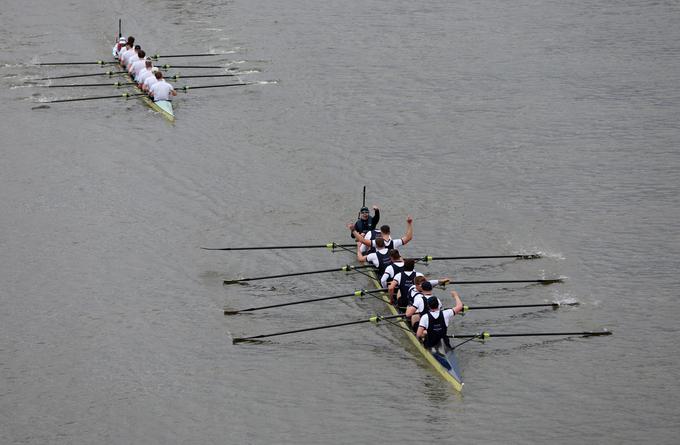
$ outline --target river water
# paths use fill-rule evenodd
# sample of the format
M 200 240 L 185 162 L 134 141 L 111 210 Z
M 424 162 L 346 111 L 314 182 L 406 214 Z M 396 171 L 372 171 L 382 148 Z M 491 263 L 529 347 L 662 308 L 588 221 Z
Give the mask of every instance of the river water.
M 343 2 L 285 1 L 32 1 L 4 0 L 0 13 L 1 144 L 0 162 L 0 442 L 10 444 L 132 443 L 329 444 L 441 442 L 484 443 L 677 443 L 680 353 L 677 322 L 680 257 L 679 3 L 668 1 L 349 1 Z M 277 337 L 266 343 L 233 345 L 232 338 L 360 319 L 386 310 L 372 299 L 345 299 L 224 317 L 225 310 L 340 294 L 370 285 L 363 275 L 319 274 L 223 287 L 222 279 L 332 268 L 352 262 L 352 255 L 320 249 L 210 253 L 199 248 L 348 242 L 345 223 L 355 218 L 366 185 L 368 205 L 377 204 L 398 237 L 404 231 L 407 213 L 414 216 L 415 238 L 401 253 L 413 256 L 489 255 L 541 252 L 545 257 L 533 261 L 483 260 L 433 262 L 423 271 L 460 280 L 530 279 L 563 276 L 566 282 L 549 286 L 506 284 L 461 285 L 456 288 L 468 305 L 580 302 L 557 310 L 514 309 L 473 312 L 455 321 L 455 333 L 612 330 L 612 337 L 514 338 L 465 343 L 458 354 L 466 385 L 461 395 L 453 391 L 410 347 L 402 333 L 388 325 L 362 325 Z M 133 34 L 143 46 L 161 54 L 220 53 L 214 57 L 164 60 L 177 65 L 216 65 L 252 73 L 240 77 L 259 85 L 183 92 L 175 100 L 177 121 L 173 126 L 138 101 L 118 99 L 46 105 L 45 99 L 116 94 L 112 88 L 48 89 L 39 77 L 99 72 L 98 66 L 40 67 L 35 62 L 107 59 L 121 17 L 124 34 Z M 225 73 L 224 69 L 176 69 L 181 74 Z M 177 84 L 200 85 L 226 82 L 207 78 Z M 106 78 L 71 79 L 85 84 Z

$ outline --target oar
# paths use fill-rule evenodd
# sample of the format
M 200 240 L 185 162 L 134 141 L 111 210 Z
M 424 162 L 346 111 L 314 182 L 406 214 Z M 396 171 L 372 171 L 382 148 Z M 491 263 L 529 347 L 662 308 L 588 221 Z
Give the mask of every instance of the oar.
M 113 61 L 108 61 L 98 60 L 91 62 L 58 62 L 38 63 L 35 65 L 48 66 L 57 66 L 78 65 L 114 65 L 119 62 Z
M 158 60 L 160 58 L 172 58 L 193 57 L 218 56 L 224 54 L 205 53 L 201 53 L 203 54 L 184 54 L 166 55 L 162 55 L 156 54 L 149 56 L 150 58 L 154 60 Z
M 102 99 L 119 98 L 127 98 L 141 96 L 145 96 L 145 93 L 123 93 L 123 94 L 107 96 L 101 96 L 80 98 L 70 99 L 63 99 L 53 100 L 42 102 L 45 103 L 55 103 L 68 102 L 85 101 Z
M 513 254 L 511 255 L 495 255 L 473 256 L 456 256 L 440 257 L 426 256 L 416 259 L 419 261 L 427 263 L 428 262 L 442 260 L 456 260 L 479 259 L 501 259 L 505 258 L 524 259 L 534 259 L 541 258 L 541 254 Z
M 125 71 L 106 71 L 108 72 L 90 74 L 70 75 L 60 76 L 41 78 L 35 80 L 51 80 L 71 78 L 89 77 L 96 76 L 111 76 L 116 75 L 129 74 Z
M 612 335 L 612 331 L 604 330 L 602 331 L 592 331 L 570 332 L 558 332 L 536 333 L 510 333 L 492 334 L 487 331 L 475 334 L 470 334 L 446 336 L 450 338 L 477 338 L 481 340 L 485 340 L 492 337 L 523 337 L 546 336 L 601 336 Z
M 167 80 L 174 80 L 190 78 L 202 78 L 225 77 L 235 77 L 242 73 L 238 73 L 236 74 L 226 74 L 204 75 L 185 75 L 187 76 L 177 74 L 173 75 L 163 76 Z
M 570 303 L 559 303 L 556 302 L 552 303 L 529 304 L 507 305 L 503 305 L 481 306 L 471 306 L 463 305 L 463 313 L 464 313 L 470 310 L 494 310 L 498 309 L 521 308 L 548 307 L 552 307 L 553 309 L 557 309 L 562 306 L 575 306 L 580 304 L 578 302 Z
M 333 242 L 329 243 L 320 245 L 298 245 L 276 246 L 265 246 L 243 247 L 210 248 L 206 247 L 201 247 L 201 249 L 206 250 L 234 251 L 249 250 L 263 250 L 286 249 L 300 249 L 321 248 L 325 248 L 332 249 L 338 247 L 356 247 L 356 244 L 337 244 Z
M 189 90 L 200 89 L 214 88 L 229 87 L 242 86 L 251 85 L 255 83 L 233 83 L 231 84 L 206 85 L 202 86 L 189 86 L 177 87 L 176 89 L 177 91 L 181 91 L 188 92 Z
M 55 85 L 47 85 L 48 88 L 58 88 L 79 87 L 88 87 L 109 86 L 118 87 L 131 85 L 135 85 L 135 82 L 115 82 L 113 83 L 104 83 L 82 84 L 77 84 Z
M 176 68 L 193 69 L 193 68 L 200 69 L 223 69 L 226 67 L 222 66 L 203 66 L 197 65 L 181 66 L 175 65 L 165 64 L 157 68 L 164 69 Z
M 385 316 L 377 315 L 366 319 L 355 321 L 340 323 L 300 329 L 269 334 L 263 334 L 254 336 L 237 338 L 233 338 L 233 344 L 265 338 L 303 332 L 326 329 L 359 324 L 372 322 L 377 324 L 379 321 L 404 317 L 403 313 L 398 315 Z
M 546 285 L 563 282 L 563 278 L 558 278 L 554 279 L 550 279 L 518 280 L 494 280 L 472 281 L 449 281 L 443 284 L 445 285 L 452 284 L 490 284 L 513 283 L 538 283 Z
M 237 310 L 224 310 L 224 315 L 234 315 L 245 312 L 251 312 L 259 310 L 269 309 L 301 304 L 305 303 L 336 299 L 354 296 L 359 297 L 368 294 L 387 291 L 383 287 L 382 289 L 360 290 L 350 293 L 332 296 L 304 300 L 293 302 L 283 303 L 249 308 Z
M 306 275 L 326 273 L 342 271 L 348 272 L 354 270 L 370 267 L 374 267 L 372 265 L 358 266 L 347 265 L 340 268 L 301 272 L 300 272 L 259 277 L 250 278 L 246 278 L 231 280 L 224 280 L 223 284 L 227 285 L 239 283 L 248 281 L 252 281 L 286 277 Z

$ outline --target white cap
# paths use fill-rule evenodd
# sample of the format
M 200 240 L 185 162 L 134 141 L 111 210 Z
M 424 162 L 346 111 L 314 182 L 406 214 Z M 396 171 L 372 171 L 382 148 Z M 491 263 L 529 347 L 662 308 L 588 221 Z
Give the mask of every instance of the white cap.
M 119 40 L 120 43 L 126 43 L 126 41 L 127 41 L 125 37 L 120 37 Z

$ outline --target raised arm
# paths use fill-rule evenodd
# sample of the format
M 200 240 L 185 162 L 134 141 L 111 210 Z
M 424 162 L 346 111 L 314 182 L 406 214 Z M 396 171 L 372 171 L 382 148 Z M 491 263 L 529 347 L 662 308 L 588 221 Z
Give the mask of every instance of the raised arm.
M 456 314 L 460 313 L 463 309 L 463 304 L 458 294 L 455 290 L 451 290 L 451 296 L 452 296 L 455 302 L 455 306 L 452 308 L 454 312 L 454 314 Z
M 373 205 L 373 209 L 374 213 L 371 225 L 371 230 L 376 230 L 376 226 L 377 228 L 380 218 L 380 213 L 379 209 L 377 205 Z
M 405 235 L 401 238 L 403 243 L 403 245 L 405 245 L 410 241 L 412 240 L 413 236 L 413 219 L 411 215 L 407 215 L 407 229 Z

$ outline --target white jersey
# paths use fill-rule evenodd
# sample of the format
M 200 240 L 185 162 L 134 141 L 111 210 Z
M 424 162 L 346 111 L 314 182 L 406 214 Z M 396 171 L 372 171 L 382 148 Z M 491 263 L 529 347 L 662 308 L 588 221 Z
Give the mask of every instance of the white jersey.
M 373 230 L 369 231 L 364 235 L 364 239 L 371 241 L 373 236 Z M 361 248 L 361 253 L 364 254 L 369 250 L 369 247 L 362 243 L 361 242 L 360 250 Z
M 126 63 L 126 67 L 129 73 L 130 71 L 131 73 L 131 69 L 133 65 L 133 64 L 140 60 L 140 59 L 136 51 L 134 51 L 127 59 Z
M 386 267 L 385 271 L 382 276 L 380 280 L 383 288 L 387 287 L 387 281 L 393 279 L 395 275 L 394 268 L 393 266 L 395 265 L 399 267 L 403 268 L 404 264 L 404 260 L 402 260 L 395 263 L 393 263 Z
M 140 84 L 144 83 L 144 82 L 148 76 L 153 76 L 153 73 L 151 69 L 147 69 L 145 66 L 144 69 L 140 70 L 139 74 L 135 77 L 135 80 Z
M 402 246 L 403 246 L 403 242 L 401 238 L 397 239 L 393 239 L 389 238 L 384 240 L 387 245 L 391 240 L 393 244 L 392 249 L 397 249 Z M 375 240 L 372 240 L 371 243 L 372 247 L 376 248 Z
M 408 293 L 410 300 L 413 300 L 416 294 L 420 293 L 419 292 L 414 284 L 413 286 L 412 284 L 408 290 Z M 439 280 L 428 280 L 433 287 L 434 287 L 439 284 Z M 417 275 L 421 275 L 423 274 L 419 274 Z
M 374 267 L 379 268 L 379 262 L 378 257 L 375 252 L 370 254 L 366 257 L 367 261 L 371 263 Z M 377 251 L 381 253 L 381 254 L 386 255 L 388 251 L 388 250 L 384 248 Z
M 161 79 L 151 86 L 150 92 L 152 93 L 154 101 L 160 101 L 162 100 L 166 101 L 170 100 L 171 92 L 174 91 L 174 87 L 163 79 Z
M 132 57 L 136 57 L 138 60 L 138 57 L 137 52 L 133 49 L 131 49 L 122 54 L 122 60 L 125 67 L 129 66 L 130 60 Z
M 133 63 L 131 67 L 131 72 L 134 78 L 136 79 L 140 71 L 146 68 L 146 61 L 144 60 L 139 59 L 139 60 Z
M 414 296 L 413 303 L 410 305 L 416 308 L 417 313 L 422 314 L 425 309 L 427 303 L 426 299 L 433 295 L 425 295 L 421 293 L 417 292 Z M 439 303 L 439 307 L 442 307 L 442 301 L 438 298 Z M 448 327 L 448 321 L 447 324 Z
M 125 46 L 124 46 L 119 50 L 118 55 L 118 59 L 122 62 L 127 51 L 128 53 L 129 49 Z
M 447 328 L 450 324 L 450 320 L 455 316 L 453 309 L 446 309 L 443 311 L 444 319 Z M 419 323 L 419 327 L 424 327 L 422 328 L 427 329 L 429 325 L 429 316 L 422 316 Z M 431 312 L 431 313 L 434 318 L 438 318 L 440 314 L 439 310 Z
M 143 83 L 143 85 L 147 90 L 151 90 L 149 89 L 158 82 L 158 81 L 155 76 L 156 75 L 151 75 L 146 77 Z

